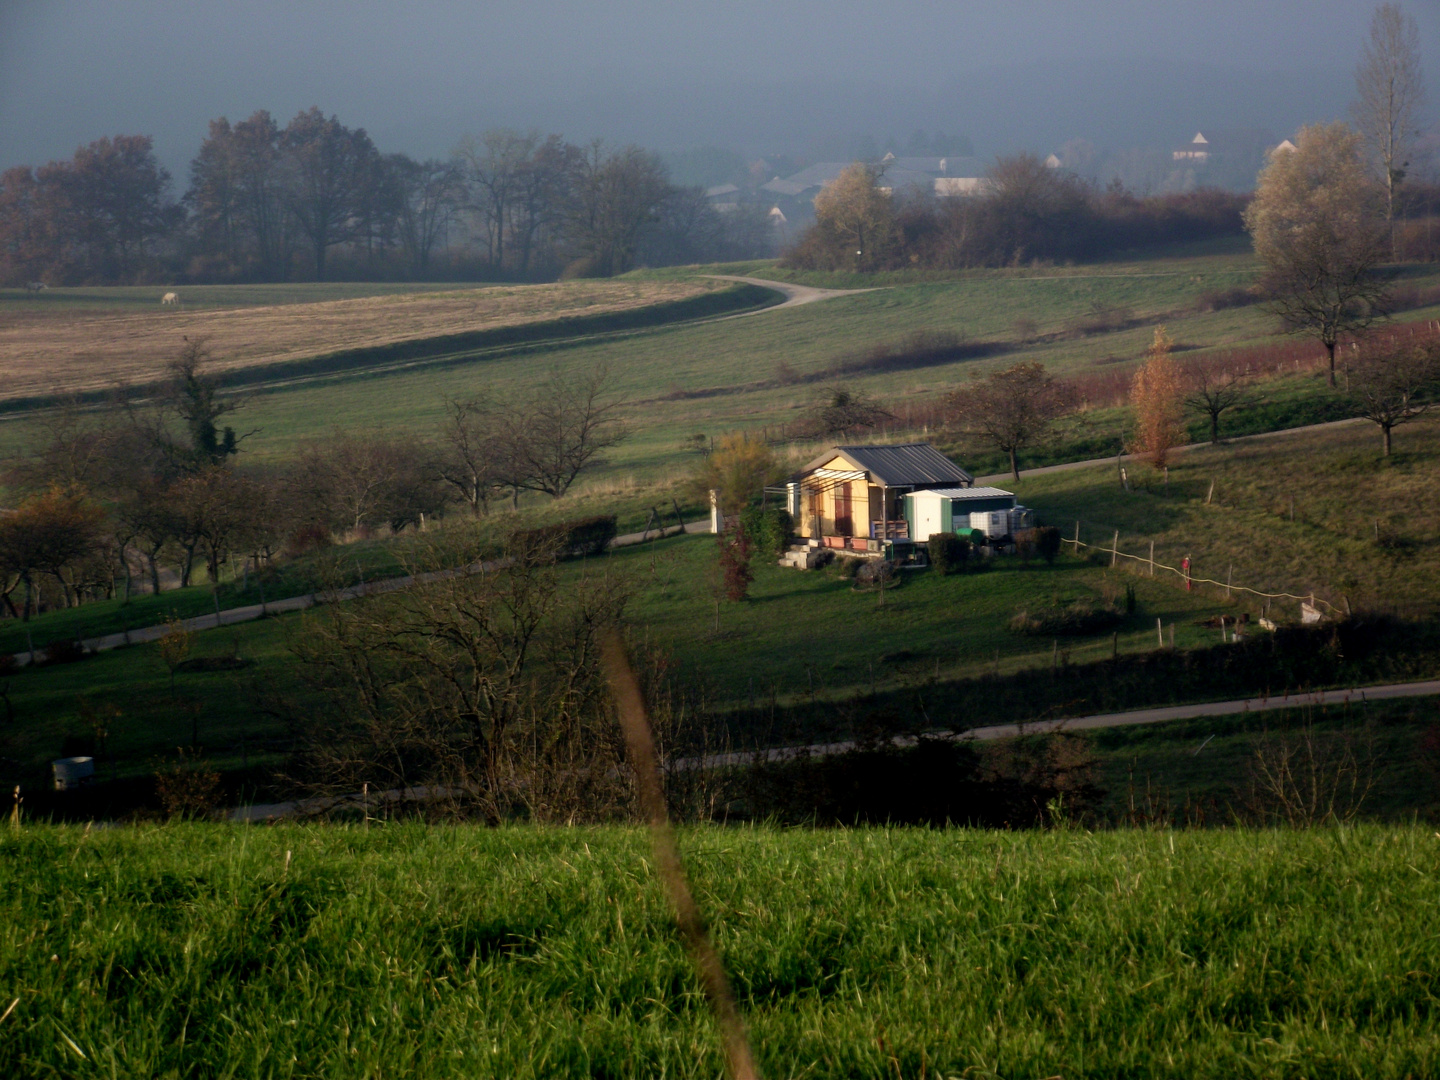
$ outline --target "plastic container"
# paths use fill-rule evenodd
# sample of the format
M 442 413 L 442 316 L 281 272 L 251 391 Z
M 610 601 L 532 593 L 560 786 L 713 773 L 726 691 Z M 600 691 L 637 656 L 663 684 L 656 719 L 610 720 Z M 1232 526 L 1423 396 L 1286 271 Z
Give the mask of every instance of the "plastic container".
M 60 791 L 73 790 L 92 782 L 94 775 L 94 760 L 89 755 L 57 759 L 52 762 L 55 790 Z

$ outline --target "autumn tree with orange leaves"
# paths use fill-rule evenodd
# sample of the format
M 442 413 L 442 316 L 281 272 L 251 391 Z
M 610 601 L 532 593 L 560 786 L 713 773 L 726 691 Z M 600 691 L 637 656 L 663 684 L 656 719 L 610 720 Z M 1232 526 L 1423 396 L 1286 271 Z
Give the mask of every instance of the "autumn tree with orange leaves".
M 1183 419 L 1185 388 L 1183 375 L 1171 354 L 1175 343 L 1163 325 L 1156 330 L 1144 364 L 1136 372 L 1131 385 L 1130 397 L 1135 413 L 1134 435 L 1128 449 L 1131 454 L 1145 458 L 1157 469 L 1165 469 L 1171 450 L 1185 442 Z

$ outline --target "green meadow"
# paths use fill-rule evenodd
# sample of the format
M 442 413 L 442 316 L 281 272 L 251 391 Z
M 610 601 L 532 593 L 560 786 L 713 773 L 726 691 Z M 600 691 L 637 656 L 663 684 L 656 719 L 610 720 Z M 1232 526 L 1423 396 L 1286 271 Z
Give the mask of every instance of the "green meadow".
M 1293 831 L 1136 829 L 1115 832 L 876 828 L 827 830 L 711 826 L 683 830 L 680 845 L 765 1077 L 1425 1077 L 1440 1071 L 1440 943 L 1425 928 L 1440 897 L 1440 841 L 1430 828 L 1370 826 Z M 626 828 L 237 827 L 186 824 L 110 830 L 30 825 L 0 832 L 0 1012 L 0 1071 L 9 1076 L 444 1077 L 715 1077 L 723 1071 L 715 1028 L 674 930 L 643 831 Z

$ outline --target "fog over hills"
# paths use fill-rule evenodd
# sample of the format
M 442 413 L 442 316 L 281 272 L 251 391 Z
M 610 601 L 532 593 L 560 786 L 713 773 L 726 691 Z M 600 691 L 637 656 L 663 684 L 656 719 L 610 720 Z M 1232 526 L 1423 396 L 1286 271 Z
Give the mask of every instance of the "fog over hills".
M 373 2 L 289 4 L 244 0 L 222 6 L 156 0 L 9 0 L 0 10 L 0 167 L 66 157 L 81 143 L 115 132 L 154 134 L 158 153 L 180 182 L 210 119 L 268 108 L 282 122 L 312 104 L 368 130 L 384 149 L 443 156 L 463 134 L 501 125 L 560 131 L 573 140 L 631 141 L 662 150 L 719 144 L 749 154 L 834 155 L 839 148 L 908 137 L 917 128 L 968 137 L 982 158 L 1019 148 L 1046 152 L 1079 137 L 1105 151 L 1172 145 L 1202 128 L 1264 128 L 1281 137 L 1303 123 L 1344 117 L 1353 92 L 1352 71 L 1374 4 L 1358 0 L 1278 0 L 1262 7 L 1235 0 L 1157 5 L 1126 0 L 1084 6 L 1052 0 L 1013 5 L 904 3 L 885 9 L 848 0 L 797 0 L 780 8 L 750 0 L 718 6 L 622 0 L 596 5 L 569 0 L 475 4 L 437 0 L 401 7 Z M 1428 1 L 1405 5 L 1420 21 L 1432 87 L 1440 82 L 1440 8 Z

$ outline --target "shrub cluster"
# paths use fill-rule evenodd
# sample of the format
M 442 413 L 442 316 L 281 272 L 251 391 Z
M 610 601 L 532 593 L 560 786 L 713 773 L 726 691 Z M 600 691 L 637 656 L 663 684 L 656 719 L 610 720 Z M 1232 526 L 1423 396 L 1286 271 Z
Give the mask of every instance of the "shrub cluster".
M 970 540 L 954 533 L 938 533 L 928 537 L 927 548 L 930 565 L 940 573 L 945 575 L 962 572 L 969 562 L 972 546 Z
M 1058 605 L 1033 611 L 1021 610 L 1011 620 L 1008 627 L 1011 631 L 1029 636 L 1082 636 L 1111 630 L 1124 621 L 1125 611 L 1120 605 L 1091 599 L 1080 599 L 1065 605 Z
M 741 525 L 750 546 L 751 553 L 773 561 L 781 556 L 788 547 L 793 531 L 793 521 L 791 515 L 784 508 L 768 508 L 750 507 L 741 514 Z
M 617 517 L 612 514 L 577 519 L 515 532 L 512 537 L 512 546 L 524 550 L 553 548 L 559 557 L 603 554 L 617 534 Z

